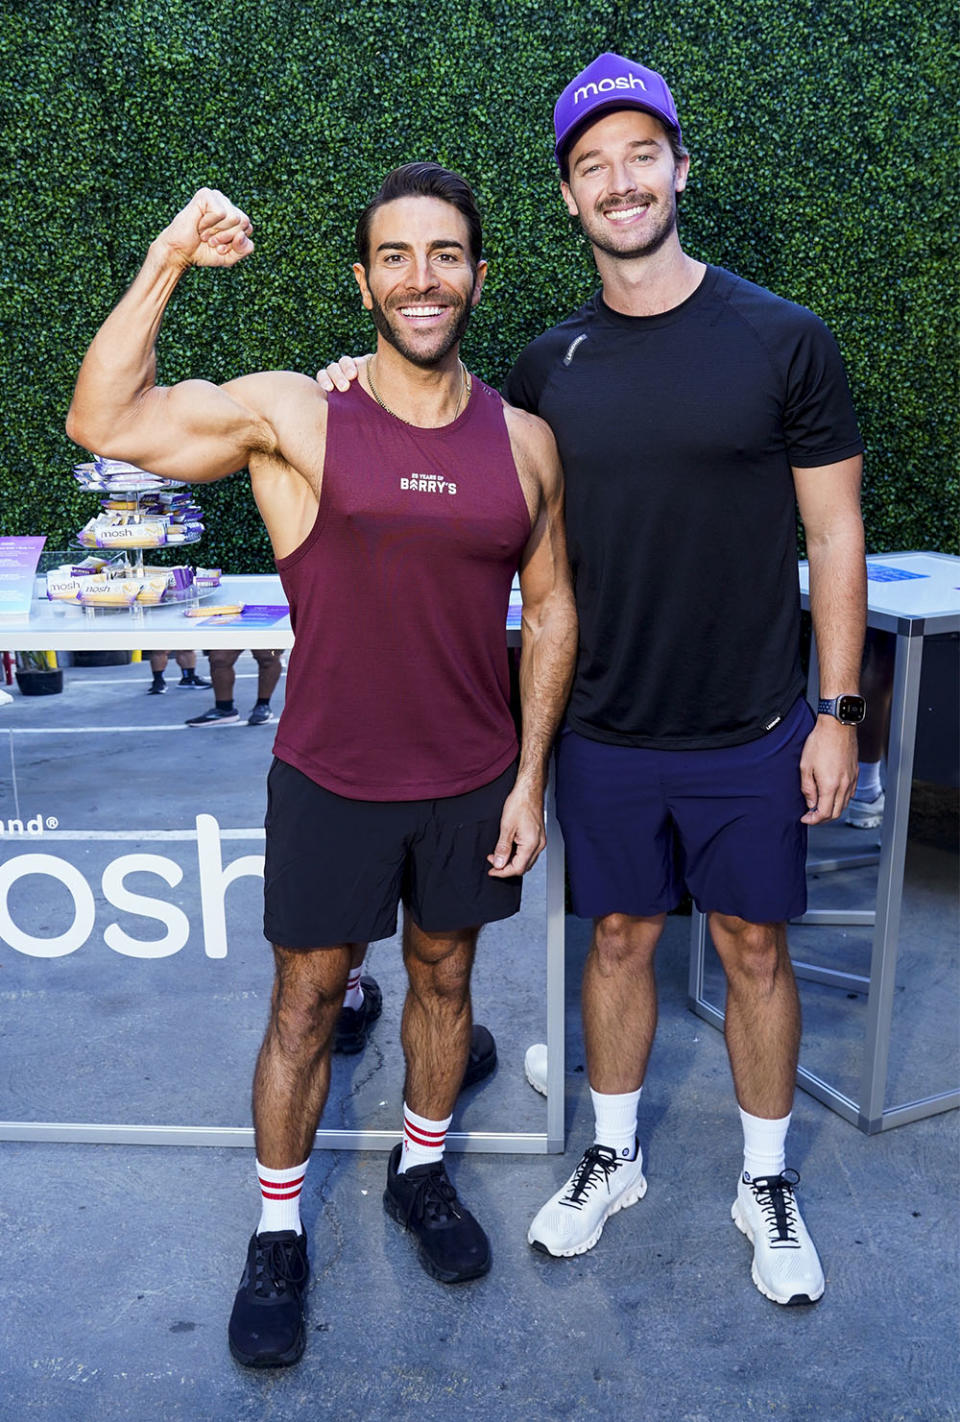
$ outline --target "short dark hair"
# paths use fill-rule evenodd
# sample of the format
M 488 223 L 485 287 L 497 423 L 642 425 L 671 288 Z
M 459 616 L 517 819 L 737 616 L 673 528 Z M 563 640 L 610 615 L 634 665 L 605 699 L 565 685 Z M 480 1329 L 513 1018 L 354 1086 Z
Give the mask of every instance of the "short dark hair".
M 468 230 L 470 260 L 475 271 L 482 256 L 482 230 L 480 216 L 472 190 L 461 176 L 433 162 L 415 162 L 398 167 L 389 173 L 358 219 L 355 238 L 357 258 L 368 272 L 370 261 L 370 228 L 373 215 L 378 208 L 399 198 L 410 196 L 434 197 L 453 205 L 465 218 Z
M 676 130 L 665 124 L 660 123 L 668 139 L 675 164 L 678 165 L 683 158 L 689 156 L 689 151 L 682 142 Z M 561 178 L 565 182 L 569 183 L 570 170 L 569 155 L 573 146 L 586 124 L 584 124 L 571 136 L 558 158 Z

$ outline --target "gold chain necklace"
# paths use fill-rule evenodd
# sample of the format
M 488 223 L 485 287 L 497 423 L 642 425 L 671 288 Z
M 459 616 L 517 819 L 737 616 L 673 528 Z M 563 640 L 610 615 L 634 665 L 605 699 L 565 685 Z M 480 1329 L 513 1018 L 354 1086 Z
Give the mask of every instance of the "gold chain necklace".
M 372 372 L 372 359 L 367 365 L 367 377 L 371 392 L 377 404 L 386 412 L 403 423 L 410 425 L 416 428 L 421 428 L 398 414 L 385 403 L 380 396 L 374 383 Z M 467 370 L 462 361 L 458 357 L 458 364 L 462 373 L 462 379 L 458 399 L 453 418 L 449 423 L 454 423 L 459 415 L 465 392 L 469 395 L 469 379 Z

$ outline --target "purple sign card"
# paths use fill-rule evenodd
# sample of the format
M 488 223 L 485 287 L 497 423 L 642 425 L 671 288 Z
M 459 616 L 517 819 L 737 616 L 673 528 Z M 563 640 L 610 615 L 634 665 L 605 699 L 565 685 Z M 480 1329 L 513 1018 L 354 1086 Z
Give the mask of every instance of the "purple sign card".
M 288 604 L 276 605 L 244 604 L 241 612 L 218 614 L 211 612 L 204 616 L 202 608 L 198 619 L 202 625 L 210 627 L 241 624 L 252 626 L 271 626 L 284 620 L 289 614 Z M 191 612 L 184 616 L 194 616 Z
M 38 561 L 46 540 L 46 536 L 0 536 L 0 618 L 22 618 L 29 615 L 34 589 L 34 582 Z

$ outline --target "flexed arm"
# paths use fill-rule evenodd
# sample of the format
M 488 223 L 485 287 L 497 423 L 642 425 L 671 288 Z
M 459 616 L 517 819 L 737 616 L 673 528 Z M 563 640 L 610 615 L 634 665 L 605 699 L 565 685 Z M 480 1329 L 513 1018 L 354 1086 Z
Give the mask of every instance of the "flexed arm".
M 124 459 L 167 477 L 209 481 L 244 467 L 251 450 L 271 451 L 276 439 L 268 421 L 228 389 L 195 379 L 165 389 L 156 385 L 155 344 L 166 307 L 181 277 L 191 266 L 232 267 L 253 252 L 250 219 L 220 192 L 202 188 L 151 245 L 145 262 L 129 290 L 101 327 L 82 363 L 67 421 L 67 434 L 76 442 L 103 455 Z

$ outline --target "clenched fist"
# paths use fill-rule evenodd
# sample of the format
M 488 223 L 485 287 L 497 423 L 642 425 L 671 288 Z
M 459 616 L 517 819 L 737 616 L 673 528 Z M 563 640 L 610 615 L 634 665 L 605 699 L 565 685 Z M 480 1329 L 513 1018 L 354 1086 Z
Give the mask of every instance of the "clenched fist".
M 252 253 L 254 245 L 251 239 L 252 225 L 247 215 L 216 189 L 200 189 L 160 235 L 157 242 L 186 266 L 231 267 Z

